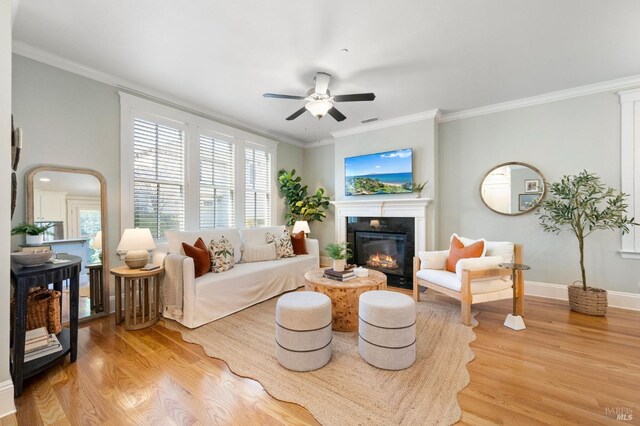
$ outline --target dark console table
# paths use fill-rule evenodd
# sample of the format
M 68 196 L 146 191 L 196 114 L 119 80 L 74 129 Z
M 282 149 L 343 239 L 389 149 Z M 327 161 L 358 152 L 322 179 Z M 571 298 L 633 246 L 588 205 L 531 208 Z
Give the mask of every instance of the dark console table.
M 79 281 L 81 266 L 81 257 L 66 255 L 58 255 L 59 259 L 69 260 L 69 262 L 57 264 L 47 263 L 41 266 L 33 267 L 24 267 L 12 262 L 11 267 L 11 282 L 15 290 L 15 316 L 10 320 L 14 321 L 13 342 L 14 354 L 12 368 L 12 373 L 16 396 L 21 394 L 24 380 L 45 370 L 55 363 L 63 359 L 66 355 L 70 353 L 70 361 L 75 363 L 77 356 L 78 319 L 79 295 Z M 61 291 L 64 280 L 69 280 L 69 326 L 63 328 L 57 337 L 62 346 L 62 351 L 24 363 L 24 358 L 27 305 L 27 298 L 30 288 L 53 284 L 54 290 Z

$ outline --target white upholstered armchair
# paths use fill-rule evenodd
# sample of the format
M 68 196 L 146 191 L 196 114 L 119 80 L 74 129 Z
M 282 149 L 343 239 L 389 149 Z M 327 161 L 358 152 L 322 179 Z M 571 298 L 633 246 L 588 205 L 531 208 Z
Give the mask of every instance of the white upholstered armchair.
M 428 252 L 422 251 L 414 259 L 413 290 L 414 300 L 419 301 L 419 285 L 457 299 L 461 301 L 461 322 L 466 325 L 471 325 L 471 304 L 513 298 L 513 293 L 510 270 L 498 267 L 499 263 L 522 263 L 523 251 L 522 245 L 506 242 L 490 242 L 485 242 L 486 251 L 482 257 L 462 259 L 456 263 L 456 273 L 450 272 L 445 269 L 449 250 Z M 515 291 L 516 296 L 515 305 L 516 313 L 522 316 L 524 309 L 524 280 L 522 274 L 519 270 L 516 276 Z M 459 238 L 466 245 L 475 241 L 464 238 Z

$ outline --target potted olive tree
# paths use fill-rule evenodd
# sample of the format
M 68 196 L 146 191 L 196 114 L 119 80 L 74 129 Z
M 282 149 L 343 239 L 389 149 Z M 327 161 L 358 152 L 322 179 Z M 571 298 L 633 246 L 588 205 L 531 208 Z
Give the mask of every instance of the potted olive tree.
M 626 218 L 626 195 L 613 188 L 607 187 L 601 183 L 600 177 L 585 170 L 576 175 L 563 176 L 559 182 L 552 183 L 549 187 L 550 196 L 542 202 L 537 213 L 539 217 L 542 229 L 547 232 L 558 233 L 565 229 L 570 230 L 575 236 L 578 242 L 581 279 L 568 287 L 571 310 L 585 314 L 602 316 L 606 314 L 607 300 L 607 294 L 606 290 L 588 286 L 584 262 L 584 239 L 597 230 L 621 230 L 623 234 L 629 232 L 629 226 L 637 225 L 632 218 Z
M 43 242 L 44 234 L 47 230 L 53 226 L 53 224 L 39 225 L 23 223 L 14 227 L 11 231 L 11 235 L 26 235 L 26 245 L 41 245 Z
M 344 271 L 347 259 L 353 255 L 352 251 L 349 247 L 349 242 L 341 242 L 339 243 L 330 243 L 325 246 L 325 250 L 330 258 L 333 259 L 333 270 L 339 272 Z

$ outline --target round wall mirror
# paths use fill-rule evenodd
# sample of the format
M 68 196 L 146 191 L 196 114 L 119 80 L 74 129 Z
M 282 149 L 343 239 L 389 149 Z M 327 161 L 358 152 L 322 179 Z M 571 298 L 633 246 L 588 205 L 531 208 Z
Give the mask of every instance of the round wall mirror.
M 540 171 L 529 164 L 518 162 L 509 162 L 497 165 L 486 174 L 480 186 L 480 193 L 483 203 L 491 210 L 499 214 L 516 216 L 530 212 L 537 208 L 546 193 L 544 178 Z

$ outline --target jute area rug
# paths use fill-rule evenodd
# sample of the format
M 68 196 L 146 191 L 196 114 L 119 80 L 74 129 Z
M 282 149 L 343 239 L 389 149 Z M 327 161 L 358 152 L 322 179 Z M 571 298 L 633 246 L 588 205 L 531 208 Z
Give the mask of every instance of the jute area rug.
M 323 368 L 310 372 L 292 372 L 279 365 L 275 356 L 275 314 L 277 297 L 193 330 L 173 321 L 165 320 L 166 327 L 180 332 L 184 340 L 202 346 L 208 356 L 224 360 L 235 374 L 257 380 L 269 394 L 278 399 L 299 404 L 309 410 L 319 422 L 325 425 L 389 425 L 393 424 L 422 425 L 453 424 L 461 418 L 461 410 L 457 402 L 457 395 L 470 381 L 465 365 L 475 357 L 468 344 L 475 338 L 472 328 L 463 326 L 460 322 L 459 304 L 430 298 L 417 304 L 417 358 L 412 367 L 401 371 L 389 371 L 378 369 L 368 364 L 358 354 L 358 332 L 333 332 L 333 353 L 330 362 Z

